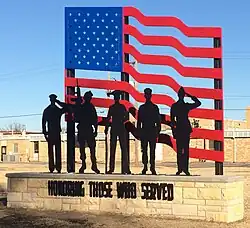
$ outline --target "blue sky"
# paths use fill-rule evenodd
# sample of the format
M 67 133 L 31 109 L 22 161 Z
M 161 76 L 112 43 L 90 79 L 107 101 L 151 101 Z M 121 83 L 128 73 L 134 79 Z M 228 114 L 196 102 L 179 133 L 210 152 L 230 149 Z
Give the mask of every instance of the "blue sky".
M 249 12 L 250 4 L 248 0 L 234 1 L 219 1 L 177 0 L 173 1 L 163 0 L 148 1 L 142 0 L 133 1 L 117 0 L 97 0 L 93 1 L 65 0 L 25 0 L 19 1 L 15 0 L 2 0 L 0 4 L 0 54 L 1 67 L 0 76 L 1 87 L 0 92 L 1 102 L 0 117 L 12 115 L 33 114 L 41 113 L 48 104 L 48 94 L 53 93 L 58 94 L 59 98 L 63 100 L 64 86 L 63 74 L 64 68 L 64 6 L 134 6 L 141 10 L 145 15 L 163 15 L 180 17 L 188 26 L 220 26 L 223 30 L 223 53 L 225 109 L 243 109 L 250 104 L 249 78 L 250 66 L 250 47 L 249 42 L 250 38 L 249 25 L 250 17 Z M 186 45 L 195 46 L 207 46 L 212 45 L 212 40 L 187 38 L 178 30 L 171 28 L 147 28 L 132 19 L 131 24 L 137 26 L 140 31 L 145 34 L 172 35 L 178 38 Z M 138 50 L 144 53 L 151 53 L 169 55 L 173 55 L 184 65 L 212 67 L 212 60 L 187 59 L 175 50 L 171 48 L 145 47 L 131 37 L 131 43 L 137 46 Z M 139 70 L 143 72 L 158 73 L 164 73 L 172 76 L 185 86 L 196 86 L 213 87 L 213 81 L 205 79 L 188 79 L 182 77 L 170 67 L 154 67 L 138 65 Z M 28 130 L 40 130 L 41 122 L 41 116 L 13 118 L 0 118 L 0 128 L 12 122 L 19 122 L 26 125 Z M 244 119 L 244 110 L 225 110 L 225 118 Z M 107 72 L 86 72 L 79 72 L 79 75 L 92 78 L 107 78 Z M 175 96 L 173 90 L 159 86 L 152 89 L 156 93 L 163 93 Z M 209 107 L 213 102 L 203 101 L 203 107 Z M 112 77 L 119 78 L 120 74 L 114 73 Z M 94 90 L 95 95 L 100 96 L 104 95 Z M 139 87 L 141 91 L 147 84 Z M 169 111 L 165 108 L 161 112 Z

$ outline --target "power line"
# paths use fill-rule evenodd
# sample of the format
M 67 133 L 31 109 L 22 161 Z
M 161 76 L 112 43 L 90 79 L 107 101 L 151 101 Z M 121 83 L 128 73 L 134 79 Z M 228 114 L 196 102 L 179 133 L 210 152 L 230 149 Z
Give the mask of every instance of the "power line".
M 225 108 L 227 109 L 223 109 L 223 111 L 245 111 L 248 109 L 244 108 L 246 109 L 242 108 Z M 170 107 L 168 108 L 159 108 L 163 110 L 170 109 Z
M 59 64 L 52 64 L 50 65 L 45 67 L 33 68 L 25 70 L 21 72 L 20 71 L 16 72 L 6 73 L 0 74 L 0 77 L 5 76 L 17 75 L 24 74 L 31 72 L 38 71 L 44 71 L 56 69 L 61 69 Z M 236 56 L 238 55 L 230 56 L 231 55 L 227 56 L 223 56 L 223 59 L 240 59 L 238 60 L 246 59 L 250 59 L 250 52 L 227 52 L 230 53 L 248 54 L 248 56 Z M 49 68 L 52 67 L 54 68 Z
M 12 115 L 4 116 L 0 116 L 0 119 L 9 118 L 14 118 L 25 117 L 36 116 L 40 116 L 43 114 L 24 114 L 22 115 Z
M 226 95 L 228 96 L 224 96 L 227 98 L 250 98 L 250 95 Z
M 44 67 L 35 68 L 29 69 L 22 71 L 8 73 L 4 73 L 0 74 L 1 79 L 3 75 L 4 77 L 6 76 L 17 75 L 24 74 L 32 72 L 40 71 L 44 71 L 56 69 L 60 69 L 59 65 L 57 64 L 53 64 L 55 65 L 51 65 Z
M 18 77 L 19 78 L 20 76 L 24 77 L 26 76 L 31 77 L 31 76 L 33 77 L 38 75 L 39 74 L 47 72 L 50 72 L 61 69 L 59 68 L 51 68 L 49 69 L 43 69 L 43 70 L 41 69 L 40 71 L 29 73 L 22 73 L 16 74 L 0 77 L 0 80 L 4 80 L 4 81 L 8 80 L 15 79 Z
M 39 113 L 35 114 L 28 114 L 16 115 L 12 115 L 0 116 L 0 119 L 15 118 L 25 117 L 38 116 L 42 116 L 42 114 L 41 113 L 37 114 Z M 231 108 L 226 109 L 228 108 L 222 110 L 227 111 L 245 111 L 248 109 L 234 108 L 229 109 Z M 169 109 L 170 108 L 159 108 L 163 110 Z M 99 111 L 99 113 L 104 113 L 104 111 Z
M 38 116 L 42 116 L 42 114 L 40 113 L 37 113 L 33 114 L 26 114 L 16 115 L 12 115 L 0 116 L 0 119 L 15 118 L 25 117 Z M 104 111 L 97 111 L 97 113 L 104 113 Z
M 232 96 L 234 95 L 225 96 L 224 94 L 224 100 L 237 99 L 245 99 L 249 98 L 250 100 L 250 95 L 241 95 L 243 96 L 239 95 Z M 166 95 L 176 96 L 177 97 L 178 96 L 177 93 L 165 93 Z M 160 91 L 161 94 L 165 94 L 163 93 L 165 92 Z M 202 99 L 204 98 L 199 98 Z

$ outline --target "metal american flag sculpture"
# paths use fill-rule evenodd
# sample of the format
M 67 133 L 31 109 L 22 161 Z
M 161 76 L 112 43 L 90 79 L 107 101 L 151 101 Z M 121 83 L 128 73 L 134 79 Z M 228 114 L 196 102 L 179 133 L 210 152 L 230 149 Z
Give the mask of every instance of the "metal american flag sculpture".
M 181 86 L 177 81 L 170 76 L 166 75 L 140 73 L 129 64 L 129 56 L 133 56 L 139 63 L 144 64 L 168 66 L 173 67 L 182 77 L 205 78 L 214 80 L 214 88 L 206 88 L 184 87 L 186 92 L 200 98 L 214 100 L 214 109 L 199 108 L 190 112 L 190 117 L 195 118 L 215 120 L 214 130 L 198 128 L 194 128 L 190 138 L 206 139 L 214 141 L 214 150 L 190 148 L 190 157 L 216 161 L 216 174 L 223 174 L 224 149 L 223 144 L 224 137 L 223 130 L 223 94 L 222 81 L 223 77 L 222 66 L 222 52 L 221 43 L 222 33 L 221 28 L 213 27 L 190 27 L 186 25 L 178 18 L 165 16 L 145 16 L 137 9 L 133 7 L 70 7 L 65 9 L 65 44 L 65 98 L 67 103 L 70 103 L 70 99 L 75 96 L 75 88 L 77 84 L 81 87 L 98 89 L 113 90 L 118 89 L 130 95 L 138 102 L 144 102 L 143 94 L 136 90 L 128 81 L 129 75 L 134 78 L 137 82 L 158 85 L 165 85 L 177 92 Z M 179 30 L 188 37 L 211 38 L 214 40 L 214 47 L 209 48 L 201 47 L 189 47 L 185 46 L 177 39 L 171 36 L 158 36 L 144 35 L 135 27 L 128 23 L 129 16 L 137 19 L 142 25 L 147 26 L 172 27 Z M 214 68 L 191 67 L 184 66 L 173 57 L 164 55 L 143 54 L 139 52 L 135 46 L 129 44 L 129 36 L 133 37 L 143 45 L 168 46 L 177 49 L 184 57 L 207 58 L 214 58 Z M 75 69 L 102 71 L 119 72 L 123 75 L 121 81 L 101 80 L 75 77 Z M 151 100 L 156 104 L 165 105 L 169 107 L 176 101 L 166 94 L 154 94 Z M 106 98 L 93 98 L 93 104 L 98 107 L 108 108 L 114 101 Z M 161 134 L 158 142 L 166 143 L 176 151 L 176 141 L 170 136 Z M 136 119 L 136 110 L 133 105 L 128 99 L 121 100 Z M 162 124 L 166 124 L 170 119 L 169 115 L 162 115 Z M 73 129 L 69 122 L 69 127 L 73 133 Z M 102 124 L 102 117 L 99 117 L 100 124 Z M 135 113 L 130 111 L 135 109 Z M 68 122 L 73 121 L 68 119 Z

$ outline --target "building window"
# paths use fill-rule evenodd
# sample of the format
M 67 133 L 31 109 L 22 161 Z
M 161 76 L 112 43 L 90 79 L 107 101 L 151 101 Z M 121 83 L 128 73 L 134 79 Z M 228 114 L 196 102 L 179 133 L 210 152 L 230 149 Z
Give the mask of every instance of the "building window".
M 210 150 L 214 150 L 214 140 L 209 140 L 209 148 Z
M 7 149 L 6 146 L 2 146 L 1 149 L 1 161 L 3 161 L 3 158 L 6 154 Z
M 18 143 L 14 143 L 14 153 L 18 153 Z
M 38 155 L 39 151 L 39 143 L 40 142 L 36 141 L 34 143 L 34 153 L 37 153 Z

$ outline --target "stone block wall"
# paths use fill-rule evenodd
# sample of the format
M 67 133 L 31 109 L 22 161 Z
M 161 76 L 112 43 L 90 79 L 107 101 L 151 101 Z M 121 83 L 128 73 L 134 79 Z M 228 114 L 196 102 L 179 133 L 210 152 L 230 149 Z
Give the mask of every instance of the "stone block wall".
M 233 222 L 243 219 L 244 211 L 243 186 L 243 179 L 240 177 L 232 177 L 222 176 L 206 177 L 196 176 L 198 177 L 174 176 L 144 176 L 140 175 L 136 176 L 106 175 L 78 174 L 79 175 L 57 174 L 46 174 L 13 173 L 7 174 L 8 180 L 8 207 L 15 208 L 29 208 L 46 210 L 91 212 L 100 213 L 110 212 L 115 213 L 151 216 L 161 216 L 175 218 L 192 219 L 196 219 L 219 222 Z M 81 197 L 61 196 L 49 196 L 48 187 L 48 180 L 61 181 L 84 181 L 85 196 Z M 173 201 L 161 200 L 143 199 L 143 193 L 141 185 L 143 183 L 159 184 L 162 183 L 173 184 Z M 91 197 L 89 185 L 89 181 L 102 182 L 112 182 L 112 198 L 98 197 Z M 122 199 L 117 197 L 117 182 L 125 182 L 136 183 L 136 198 L 132 199 Z

